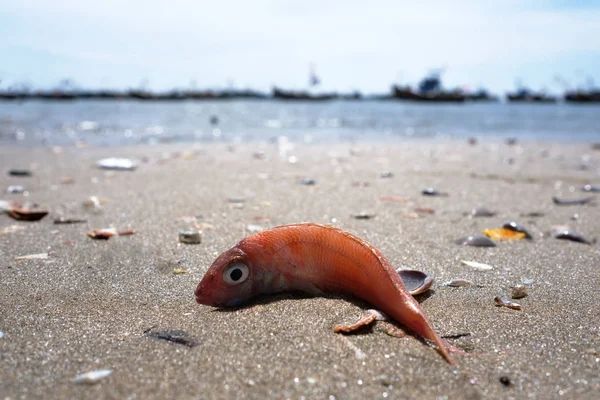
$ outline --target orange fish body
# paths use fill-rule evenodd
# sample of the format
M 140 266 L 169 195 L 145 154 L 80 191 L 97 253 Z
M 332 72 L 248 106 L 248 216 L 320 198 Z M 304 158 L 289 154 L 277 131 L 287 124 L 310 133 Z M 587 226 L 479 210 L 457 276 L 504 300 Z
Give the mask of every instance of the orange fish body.
M 452 363 L 447 350 L 455 350 L 437 335 L 417 301 L 409 294 L 397 272 L 383 255 L 369 243 L 349 233 L 334 227 L 310 223 L 301 223 L 281 226 L 249 236 L 221 255 L 215 260 L 197 287 L 195 294 L 197 303 L 219 307 L 239 305 L 259 294 L 280 292 L 290 290 L 299 290 L 314 294 L 322 292 L 334 292 L 352 295 L 371 304 L 417 334 L 437 344 L 441 353 L 448 362 Z

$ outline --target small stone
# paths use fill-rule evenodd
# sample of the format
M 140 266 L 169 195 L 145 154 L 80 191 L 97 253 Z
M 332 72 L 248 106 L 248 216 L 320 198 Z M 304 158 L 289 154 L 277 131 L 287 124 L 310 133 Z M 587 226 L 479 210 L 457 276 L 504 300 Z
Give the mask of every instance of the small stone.
M 191 230 L 184 230 L 179 232 L 179 240 L 181 243 L 188 244 L 200 244 L 202 239 L 202 235 L 201 231 Z
M 523 298 L 527 296 L 527 290 L 526 286 L 520 284 L 515 286 L 514 286 L 511 291 L 511 295 L 513 299 L 519 299 Z

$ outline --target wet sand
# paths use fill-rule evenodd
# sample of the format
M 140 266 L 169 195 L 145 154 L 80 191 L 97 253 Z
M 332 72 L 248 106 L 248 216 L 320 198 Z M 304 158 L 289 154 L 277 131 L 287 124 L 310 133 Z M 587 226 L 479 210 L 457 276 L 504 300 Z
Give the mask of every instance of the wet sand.
M 597 243 L 589 245 L 550 238 L 548 234 L 553 225 L 567 225 L 591 238 L 600 238 L 600 194 L 594 204 L 561 207 L 552 203 L 552 196 L 573 199 L 591 196 L 578 190 L 585 183 L 600 184 L 600 152 L 587 145 L 526 143 L 513 146 L 485 141 L 475 146 L 456 142 L 438 143 L 427 141 L 393 145 L 296 146 L 282 160 L 275 145 L 161 145 L 156 147 L 35 149 L 3 147 L 1 186 L 24 184 L 29 196 L 3 193 L 2 199 L 34 202 L 52 212 L 40 222 L 19 222 L 0 214 L 0 355 L 0 392 L 3 398 L 140 398 L 292 398 L 351 399 L 374 398 L 545 398 L 592 399 L 600 393 L 600 313 L 600 249 Z M 334 325 L 355 320 L 368 305 L 333 296 L 315 298 L 286 294 L 268 297 L 238 309 L 223 311 L 194 303 L 193 290 L 215 257 L 248 234 L 248 224 L 268 227 L 302 221 L 333 224 L 372 242 L 395 264 L 423 270 L 435 277 L 433 291 L 419 301 L 440 335 L 469 334 L 449 341 L 471 354 L 466 357 L 453 356 L 457 366 L 449 366 L 435 349 L 410 336 L 402 339 L 387 336 L 379 326 L 357 335 L 344 336 L 332 333 Z M 510 219 L 521 223 L 530 229 L 535 239 L 500 243 L 494 248 L 476 248 L 454 245 L 453 239 L 499 226 Z M 95 167 L 95 161 L 108 155 L 144 159 L 136 171 L 106 172 Z M 496 295 L 510 296 L 511 287 L 527 279 L 533 281 L 519 311 L 494 306 Z M 146 337 L 147 331 L 183 330 L 200 343 L 192 348 Z M 180 245 L 177 232 L 195 224 L 192 217 L 206 224 L 201 245 Z M 88 239 L 87 230 L 110 227 L 135 230 L 135 234 L 103 241 Z M 112 374 L 95 385 L 80 385 L 70 382 L 78 373 L 111 368 Z M 80 204 L 91 195 L 107 200 L 100 212 L 87 211 Z M 491 218 L 473 218 L 463 215 L 478 205 L 498 212 Z M 478 287 L 451 288 L 439 285 L 453 278 L 471 279 Z M 86 217 L 86 224 L 53 225 L 54 217 Z M 8 177 L 8 168 L 31 168 L 33 178 Z M 430 185 L 450 194 L 446 197 L 424 197 L 420 191 Z M 460 263 L 464 259 L 493 265 L 492 271 L 479 271 Z M 49 251 L 48 260 L 14 260 L 18 256 Z M 371 220 L 356 220 L 350 215 L 363 211 L 376 214 Z M 415 207 L 433 208 L 436 214 L 415 217 Z M 379 196 L 403 196 L 407 202 L 382 201 Z M 298 184 L 303 177 L 315 178 L 316 186 Z M 60 184 L 61 177 L 73 177 L 74 184 Z M 380 178 L 381 171 L 393 171 L 393 178 Z M 256 151 L 264 151 L 265 160 L 254 157 Z M 227 198 L 244 198 L 244 203 L 229 202 Z M 185 269 L 185 274 L 174 275 L 173 269 Z M 298 158 L 296 163 L 288 163 L 290 154 Z

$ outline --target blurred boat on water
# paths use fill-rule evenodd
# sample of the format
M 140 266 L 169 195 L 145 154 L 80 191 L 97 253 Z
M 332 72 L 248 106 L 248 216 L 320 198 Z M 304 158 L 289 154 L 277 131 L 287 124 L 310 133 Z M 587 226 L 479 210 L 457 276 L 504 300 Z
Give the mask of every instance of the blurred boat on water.
M 534 92 L 526 88 L 522 88 L 513 93 L 509 93 L 505 96 L 507 101 L 513 103 L 545 103 L 547 104 L 556 103 L 559 99 L 555 96 L 548 95 L 542 92 Z
M 564 98 L 565 101 L 571 103 L 600 103 L 600 90 L 593 90 L 583 91 L 579 90 L 577 91 L 573 91 L 565 93 Z
M 404 100 L 424 102 L 464 102 L 467 98 L 463 92 L 458 89 L 450 91 L 443 90 L 441 82 L 440 74 L 436 72 L 429 75 L 422 79 L 419 84 L 418 90 L 414 90 L 409 86 L 402 86 L 394 85 L 392 88 L 392 97 L 399 100 Z

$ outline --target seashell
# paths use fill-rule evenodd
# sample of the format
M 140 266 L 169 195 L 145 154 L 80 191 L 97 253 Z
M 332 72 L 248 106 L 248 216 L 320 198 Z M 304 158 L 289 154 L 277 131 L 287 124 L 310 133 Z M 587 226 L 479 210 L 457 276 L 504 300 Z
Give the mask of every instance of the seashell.
M 364 212 L 360 212 L 358 213 L 352 214 L 352 217 L 356 219 L 361 219 L 365 220 L 374 218 L 376 214 L 372 214 Z
M 491 217 L 497 214 L 496 213 L 496 212 L 488 210 L 487 208 L 483 207 L 476 207 L 471 210 L 470 216 L 475 217 Z
M 589 197 L 581 199 L 569 200 L 558 199 L 557 197 L 552 197 L 554 204 L 567 206 L 568 205 L 583 205 L 588 203 L 594 200 L 594 197 Z
M 50 212 L 45 210 L 26 210 L 24 209 L 14 208 L 8 211 L 8 215 L 14 219 L 18 220 L 27 221 L 36 221 L 40 220 L 46 216 Z
M 421 271 L 415 270 L 407 270 L 398 268 L 397 271 L 403 282 L 406 288 L 411 295 L 418 295 L 427 292 L 430 288 L 433 282 L 433 278 Z
M 446 193 L 441 192 L 434 188 L 430 187 L 422 190 L 422 195 L 429 196 L 448 196 L 448 194 Z
M 86 233 L 87 236 L 93 239 L 100 240 L 107 240 L 116 235 L 117 235 L 117 230 L 114 228 L 104 228 L 100 229 L 95 229 L 92 231 Z
M 504 223 L 502 227 L 506 229 L 525 234 L 525 238 L 530 239 L 534 238 L 531 235 L 524 226 L 518 223 L 513 221 L 509 221 L 509 222 Z
M 110 158 L 101 159 L 96 163 L 97 167 L 102 169 L 117 170 L 124 170 L 131 171 L 137 169 L 137 164 L 133 161 L 129 159 L 125 158 L 110 157 Z
M 513 299 L 518 299 L 523 298 L 527 296 L 527 290 L 526 286 L 525 286 L 521 284 L 514 286 L 511 290 L 511 295 Z
M 108 377 L 112 372 L 112 370 L 104 369 L 106 370 L 98 370 L 90 371 L 86 373 L 79 375 L 72 380 L 73 383 L 82 384 L 86 384 L 91 385 L 97 383 L 104 378 Z
M 472 281 L 463 279 L 453 279 L 455 280 L 448 281 L 441 284 L 441 286 L 456 287 L 464 287 L 473 286 L 474 284 Z
M 201 231 L 195 230 L 184 230 L 179 232 L 179 240 L 181 243 L 188 244 L 200 244 L 202 239 L 202 235 Z
M 460 260 L 462 264 L 478 270 L 483 271 L 491 270 L 494 268 L 493 267 L 487 264 L 472 261 Z
M 496 245 L 491 239 L 486 236 L 482 234 L 474 234 L 455 240 L 455 243 L 461 245 L 479 247 L 495 247 Z
M 495 229 L 486 229 L 482 231 L 484 234 L 492 239 L 501 240 L 505 240 L 509 241 L 514 240 L 518 240 L 526 237 L 525 233 L 517 232 L 513 230 L 502 228 L 497 228 Z
M 494 299 L 496 306 L 501 307 L 505 307 L 516 310 L 521 310 L 521 305 L 517 303 L 512 302 L 504 298 L 497 296 Z
M 15 194 L 22 193 L 26 190 L 25 189 L 22 185 L 11 185 L 7 187 L 6 192 Z
M 553 236 L 557 239 L 571 240 L 572 241 L 587 244 L 592 244 L 592 242 L 585 238 L 581 233 L 568 229 L 558 229 L 553 231 Z

